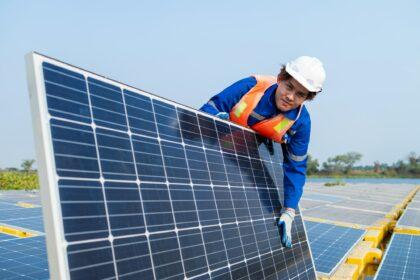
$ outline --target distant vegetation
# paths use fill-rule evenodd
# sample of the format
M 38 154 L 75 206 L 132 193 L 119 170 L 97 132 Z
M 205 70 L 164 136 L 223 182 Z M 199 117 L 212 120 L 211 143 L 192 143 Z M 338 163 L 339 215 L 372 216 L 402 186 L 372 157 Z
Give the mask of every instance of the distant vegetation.
M 36 160 L 24 160 L 21 165 L 21 169 L 15 168 L 8 168 L 0 171 L 0 190 L 28 190 L 35 189 L 39 188 L 38 178 L 36 170 L 33 170 L 33 166 Z
M 326 182 L 325 181 L 324 186 L 330 187 L 335 186 L 345 186 L 346 184 L 345 182 L 338 180 L 334 180 L 336 181 Z
M 400 160 L 391 165 L 386 164 L 376 161 L 373 165 L 357 166 L 356 163 L 361 160 L 362 154 L 355 152 L 350 152 L 345 154 L 335 156 L 327 159 L 328 160 L 320 165 L 317 159 L 315 159 L 310 156 L 308 158 L 308 162 L 307 175 L 314 177 L 356 177 L 391 178 L 420 178 L 420 156 L 413 152 L 410 153 L 404 160 Z

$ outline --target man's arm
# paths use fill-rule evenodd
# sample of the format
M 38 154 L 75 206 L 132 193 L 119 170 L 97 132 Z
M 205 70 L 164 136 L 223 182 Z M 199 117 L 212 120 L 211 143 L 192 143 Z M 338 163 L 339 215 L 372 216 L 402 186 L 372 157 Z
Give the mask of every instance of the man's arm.
M 282 147 L 284 159 L 283 165 L 284 177 L 284 207 L 296 209 L 303 192 L 303 187 L 306 180 L 307 156 L 308 149 L 310 138 L 310 134 L 311 126 L 309 116 L 307 114 L 307 118 L 295 135 L 291 136 L 289 143 L 282 144 Z
M 202 106 L 199 110 L 206 112 L 213 115 L 216 115 L 222 112 L 229 113 L 231 110 L 239 101 L 251 88 L 255 86 L 257 80 L 253 77 L 249 77 L 238 81 L 228 87 L 218 94 L 212 97 L 207 103 Z
M 306 119 L 295 135 L 290 137 L 290 142 L 282 144 L 283 155 L 284 159 L 283 165 L 284 177 L 284 203 L 278 224 L 281 229 L 281 241 L 283 245 L 290 248 L 292 245 L 292 240 L 291 231 L 292 225 L 295 215 L 295 209 L 297 209 L 299 201 L 302 195 L 306 177 L 307 155 L 308 148 L 310 137 L 310 122 L 309 115 L 306 115 Z

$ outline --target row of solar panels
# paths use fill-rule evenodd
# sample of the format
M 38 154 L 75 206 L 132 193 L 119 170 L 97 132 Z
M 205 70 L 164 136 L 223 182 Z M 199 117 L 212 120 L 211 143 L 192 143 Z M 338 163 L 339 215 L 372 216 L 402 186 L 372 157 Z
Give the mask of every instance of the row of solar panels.
M 46 260 L 45 243 L 44 236 L 23 239 L 0 234 L 0 279 L 48 279 L 48 265 Z M 336 225 L 307 221 L 305 222 L 311 249 L 315 264 L 316 271 L 326 275 L 331 274 L 342 262 L 352 248 L 364 235 L 365 231 Z M 416 279 L 418 272 L 416 273 L 420 248 L 420 236 L 404 234 L 394 234 L 390 242 L 378 275 L 376 279 Z M 33 230 L 42 231 L 43 226 L 40 208 L 24 208 L 14 205 L 18 201 L 28 201 L 28 196 L 19 196 L 14 202 L 12 198 L 3 199 L 4 202 L 0 202 L 0 222 L 22 227 Z M 404 226 L 414 228 L 420 228 L 420 213 L 415 212 L 416 203 L 415 198 L 399 221 L 397 226 Z
M 397 223 L 394 234 L 391 239 L 383 259 L 376 275 L 375 279 L 384 280 L 411 279 L 410 280 L 420 279 L 420 192 L 417 193 L 407 207 Z
M 11 237 L 10 235 L 0 234 L 0 279 L 45 279 L 49 278 L 45 242 L 45 237 L 41 234 L 40 236 L 29 238 L 23 238 Z M 366 231 L 321 223 L 307 221 L 305 222 L 316 270 L 319 272 L 328 273 L 334 270 L 342 261 L 348 252 Z M 42 218 L 40 208 L 23 208 L 14 204 L 19 201 L 29 201 L 29 194 L 18 195 L 14 201 L 13 196 L 9 195 L 5 196 L 0 204 L 0 222 L 7 222 L 8 225 L 16 227 L 17 226 L 31 230 L 43 232 Z M 33 201 L 39 205 L 39 201 Z
M 22 238 L 2 233 L 0 233 L 0 279 L 18 280 L 19 279 L 49 279 L 48 263 L 46 250 L 44 230 L 42 219 L 41 203 L 39 193 L 35 193 L 20 191 L 4 191 L 0 193 L 0 226 L 21 229 L 24 231 L 30 231 L 36 235 L 30 238 Z M 27 208 L 20 206 L 22 201 L 26 205 L 33 206 L 33 208 Z
M 354 246 L 363 236 L 366 230 L 315 222 L 305 221 L 309 241 L 317 272 L 330 276 L 342 262 Z M 0 279 L 22 279 L 22 277 L 30 279 L 48 279 L 48 269 L 46 258 L 44 236 L 22 239 L 0 234 Z M 415 235 L 399 234 L 394 234 L 391 240 L 377 279 L 410 279 L 410 275 L 416 272 L 417 256 L 420 250 L 419 237 Z M 8 195 L 0 195 L 0 223 L 21 227 L 36 231 L 43 231 L 43 226 L 40 208 L 23 208 L 16 205 L 19 201 L 29 202 L 40 205 L 39 197 L 27 193 L 15 194 L 9 191 Z M 419 198 L 417 194 L 397 223 L 397 228 L 420 228 L 420 211 L 417 207 Z M 312 199 L 323 199 L 327 201 L 337 201 L 334 197 L 320 194 L 308 196 Z M 390 268 L 393 272 L 389 272 Z
M 402 205 L 406 203 L 407 199 L 412 196 L 416 188 L 410 185 L 379 185 L 375 186 L 363 184 L 332 188 L 328 188 L 319 184 L 306 187 L 301 203 L 303 214 L 308 220 L 334 224 L 341 224 L 351 232 L 358 232 L 357 237 L 362 238 L 365 232 L 364 230 L 352 229 L 349 227 L 367 228 L 380 219 L 382 219 L 386 216 L 396 218 L 397 209 Z M 347 238 L 342 244 L 347 244 L 347 248 L 340 250 L 338 245 L 337 250 L 332 251 L 343 258 L 335 257 L 340 260 L 332 265 L 329 258 L 323 258 L 317 259 L 318 253 L 314 246 L 311 246 L 315 261 L 317 264 L 317 271 L 328 277 L 335 274 L 337 263 L 342 263 L 351 250 L 358 242 L 359 238 Z M 399 220 L 397 226 L 396 231 L 400 228 L 417 229 L 419 232 L 419 212 L 414 208 L 417 207 L 417 199 L 415 196 L 406 210 Z M 406 243 L 405 250 L 407 255 L 414 251 L 414 257 L 420 251 L 419 247 L 413 243 L 413 247 L 408 252 L 406 247 L 411 245 Z M 400 266 L 404 270 L 417 270 L 408 262 Z M 394 254 L 391 253 L 383 266 L 386 271 L 389 262 L 393 262 Z M 391 277 L 389 273 L 380 273 L 377 278 L 382 280 L 382 277 Z M 395 245 L 392 241 L 389 247 L 390 252 L 401 244 Z M 404 274 L 405 279 L 417 279 Z M 328 231 L 324 229 L 319 232 L 318 235 Z M 330 245 L 337 247 L 330 239 Z M 400 273 L 395 279 L 402 279 Z M 310 240 L 312 234 L 308 234 Z M 413 241 L 417 238 L 413 235 Z M 395 240 L 395 244 L 400 243 Z M 395 239 L 399 239 L 396 235 Z
M 328 220 L 334 222 L 343 222 L 360 226 L 369 226 L 373 224 L 378 220 L 383 218 L 391 212 L 395 206 L 401 203 L 413 189 L 413 185 L 388 185 L 384 184 L 372 185 L 367 184 L 353 185 L 349 184 L 348 186 L 337 187 L 313 186 L 305 189 L 305 193 L 301 201 L 301 205 L 306 217 L 311 217 Z

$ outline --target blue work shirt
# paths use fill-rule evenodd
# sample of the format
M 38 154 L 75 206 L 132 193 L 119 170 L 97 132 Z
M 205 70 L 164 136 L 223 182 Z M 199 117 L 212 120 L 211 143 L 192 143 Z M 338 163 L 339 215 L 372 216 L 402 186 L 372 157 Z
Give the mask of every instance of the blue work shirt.
M 249 116 L 247 125 L 251 126 L 260 121 L 261 117 L 265 119 L 271 118 L 280 113 L 284 114 L 289 119 L 296 120 L 285 136 L 286 143 L 281 144 L 284 158 L 283 166 L 284 176 L 284 206 L 296 209 L 301 198 L 306 177 L 307 154 L 310 136 L 311 123 L 309 113 L 304 105 L 299 116 L 299 108 L 285 112 L 279 111 L 275 104 L 275 93 L 277 88 L 277 84 L 273 84 L 266 91 L 254 110 L 255 116 Z M 199 110 L 215 115 L 220 112 L 230 113 L 231 110 L 249 90 L 255 86 L 257 82 L 255 77 L 248 77 L 237 82 L 228 87 L 218 94 L 214 96 L 205 104 Z

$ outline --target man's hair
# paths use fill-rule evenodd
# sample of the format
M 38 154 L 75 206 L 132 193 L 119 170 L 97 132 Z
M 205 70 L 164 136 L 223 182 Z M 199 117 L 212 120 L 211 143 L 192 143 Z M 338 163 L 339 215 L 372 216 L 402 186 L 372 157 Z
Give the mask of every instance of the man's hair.
M 278 75 L 278 80 L 282 81 L 286 81 L 291 79 L 292 78 L 293 78 L 286 70 L 285 64 L 284 66 L 283 64 L 280 70 L 280 73 Z M 317 94 L 319 92 L 312 92 L 310 90 L 305 100 L 313 100 Z

